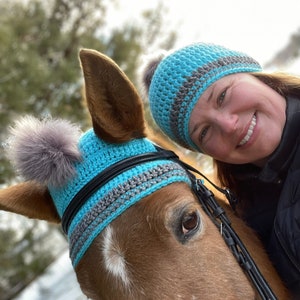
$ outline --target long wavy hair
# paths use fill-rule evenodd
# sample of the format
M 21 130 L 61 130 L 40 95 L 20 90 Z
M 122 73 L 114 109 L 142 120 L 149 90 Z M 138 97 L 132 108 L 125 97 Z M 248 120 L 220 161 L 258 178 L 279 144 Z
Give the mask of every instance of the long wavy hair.
M 272 88 L 280 94 L 285 97 L 290 96 L 296 96 L 300 99 L 300 77 L 285 73 L 250 73 L 254 76 Z M 236 195 L 242 199 L 244 199 L 249 194 L 245 190 L 245 186 L 241 187 L 239 180 L 236 178 L 235 174 L 243 172 L 247 172 L 254 167 L 249 164 L 240 165 L 225 163 L 214 159 L 214 164 L 216 168 L 217 173 L 217 177 L 219 181 L 222 186 L 230 188 Z

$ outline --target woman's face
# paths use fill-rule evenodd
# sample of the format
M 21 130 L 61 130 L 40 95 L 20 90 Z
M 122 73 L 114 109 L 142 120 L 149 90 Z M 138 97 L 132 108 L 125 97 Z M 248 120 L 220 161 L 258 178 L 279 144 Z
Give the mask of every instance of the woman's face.
M 192 112 L 189 124 L 189 130 L 191 138 L 196 145 L 205 153 L 216 159 L 224 162 L 236 164 L 251 163 L 262 165 L 267 157 L 274 151 L 279 144 L 282 134 L 286 119 L 285 108 L 286 110 L 286 100 L 279 94 L 271 88 L 250 74 L 244 73 L 239 73 L 226 76 L 218 80 L 207 89 L 200 98 Z

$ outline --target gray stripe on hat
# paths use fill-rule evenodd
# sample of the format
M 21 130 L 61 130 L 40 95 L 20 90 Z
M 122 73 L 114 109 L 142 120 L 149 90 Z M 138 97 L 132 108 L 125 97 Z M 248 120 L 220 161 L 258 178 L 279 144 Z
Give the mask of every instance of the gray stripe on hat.
M 101 199 L 97 203 L 82 219 L 80 223 L 76 226 L 69 239 L 70 247 L 70 257 L 73 262 L 77 254 L 83 246 L 90 235 L 98 225 L 102 223 L 115 212 L 118 208 L 126 203 L 130 199 L 144 191 L 152 187 L 152 186 L 175 176 L 182 176 L 186 177 L 188 176 L 186 172 L 181 166 L 171 161 L 170 163 L 159 165 L 127 180 L 124 184 L 120 184 L 112 190 Z

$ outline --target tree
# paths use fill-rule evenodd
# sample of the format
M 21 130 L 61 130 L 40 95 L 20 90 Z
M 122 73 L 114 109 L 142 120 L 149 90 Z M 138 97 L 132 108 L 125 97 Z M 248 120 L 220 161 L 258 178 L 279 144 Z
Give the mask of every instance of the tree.
M 82 102 L 82 85 L 78 57 L 79 48 L 84 47 L 93 48 L 107 54 L 119 64 L 131 79 L 135 82 L 135 72 L 140 56 L 149 45 L 159 39 L 164 41 L 164 46 L 171 47 L 175 40 L 175 33 L 170 33 L 161 39 L 163 7 L 160 3 L 156 11 L 146 11 L 143 16 L 144 26 L 137 24 L 126 24 L 121 28 L 113 29 L 108 36 L 104 34 L 106 22 L 106 8 L 103 1 L 99 0 L 82 1 L 78 0 L 54 0 L 45 2 L 41 0 L 21 1 L 0 1 L 0 17 L 1 21 L 0 36 L 0 60 L 1 64 L 0 77 L 0 124 L 1 128 L 0 137 L 4 142 L 7 124 L 11 124 L 13 120 L 21 114 L 29 113 L 39 116 L 50 114 L 54 116 L 66 117 L 72 121 L 80 122 L 84 128 L 87 124 L 85 107 Z M 14 175 L 1 150 L 0 159 L 1 170 L 0 185 L 6 182 Z
M 61 235 L 58 235 L 57 231 L 53 230 L 52 226 L 49 227 L 37 221 L 27 222 L 26 218 L 18 218 L 16 215 L 14 219 L 14 227 L 1 225 L 0 236 L 0 299 L 4 300 L 11 299 L 15 296 L 28 284 L 44 271 L 45 267 L 49 265 L 53 260 L 54 257 L 62 251 L 66 247 L 66 243 Z M 56 240 L 54 242 L 49 245 L 49 240 Z M 3 219 L 3 214 L 0 215 Z
M 300 56 L 300 28 L 298 28 L 298 30 L 290 36 L 288 43 L 284 46 L 274 55 L 270 61 L 266 63 L 265 67 L 275 67 L 273 66 L 280 67 L 280 68 L 285 67 L 291 62 Z
M 167 49 L 172 47 L 176 39 L 176 34 L 165 30 L 162 20 L 165 9 L 160 3 L 155 10 L 144 11 L 140 23 L 127 23 L 118 28 L 113 28 L 108 34 L 106 30 L 106 5 L 104 0 L 91 0 L 87 1 L 77 0 L 52 0 L 48 1 L 38 0 L 16 0 L 8 1 L 0 0 L 0 129 L 1 143 L 5 141 L 7 134 L 7 128 L 19 115 L 30 114 L 41 117 L 50 114 L 56 117 L 65 117 L 72 121 L 80 123 L 84 130 L 88 123 L 86 109 L 82 99 L 82 78 L 79 65 L 78 52 L 81 47 L 93 48 L 107 54 L 120 65 L 132 81 L 136 82 L 135 74 L 141 54 L 145 53 L 147 48 L 156 44 Z M 21 226 L 21 235 L 16 235 L 16 229 L 0 229 L 0 299 L 8 299 L 20 290 L 42 270 L 51 261 L 52 257 L 47 248 L 39 247 L 36 222 L 28 222 L 29 227 Z M 14 172 L 4 156 L 4 151 L 0 151 L 0 186 L 17 180 Z M 50 234 L 52 227 L 47 231 L 46 236 Z

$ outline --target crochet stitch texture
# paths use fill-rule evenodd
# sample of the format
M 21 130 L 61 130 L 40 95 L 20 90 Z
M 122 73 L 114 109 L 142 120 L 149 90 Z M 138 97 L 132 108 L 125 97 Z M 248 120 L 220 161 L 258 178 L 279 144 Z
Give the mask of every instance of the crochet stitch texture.
M 162 159 L 139 164 L 113 178 L 94 193 L 78 211 L 71 223 L 68 232 L 68 236 L 70 248 L 70 257 L 75 268 L 93 241 L 105 227 L 109 224 L 128 208 L 140 200 L 163 187 L 175 182 L 185 182 L 190 185 L 190 180 L 185 170 L 178 164 L 169 160 Z M 127 158 L 137 155 L 147 153 L 156 152 L 157 150 L 154 145 L 147 138 L 133 140 L 129 142 L 121 144 L 115 144 L 107 143 L 97 137 L 91 128 L 81 138 L 79 142 L 79 147 L 82 158 L 80 162 L 75 163 L 76 175 L 68 181 L 65 186 L 57 188 L 48 187 L 59 214 L 62 217 L 67 207 L 77 193 L 97 175 L 112 165 Z
M 149 89 L 149 102 L 152 115 L 158 125 L 163 131 L 167 135 L 176 142 L 186 148 L 193 150 L 200 151 L 189 137 L 188 126 L 191 113 L 197 102 L 206 89 L 217 80 L 227 75 L 242 72 L 256 72 L 262 69 L 258 62 L 246 54 L 236 51 L 231 50 L 221 46 L 212 44 L 197 43 L 187 46 L 176 51 L 165 57 L 159 64 L 154 73 Z

